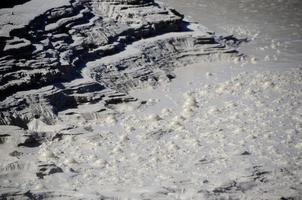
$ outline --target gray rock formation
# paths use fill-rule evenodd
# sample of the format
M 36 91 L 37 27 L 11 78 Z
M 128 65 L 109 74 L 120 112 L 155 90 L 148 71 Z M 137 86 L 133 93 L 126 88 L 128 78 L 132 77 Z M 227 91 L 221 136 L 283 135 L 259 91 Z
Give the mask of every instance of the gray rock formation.
M 71 0 L 70 5 L 51 9 L 35 18 L 25 27 L 15 27 L 10 32 L 10 37 L 1 37 L 0 78 L 0 91 L 1 95 L 0 112 L 0 125 L 15 125 L 25 128 L 32 119 L 38 118 L 47 124 L 53 124 L 58 120 L 58 112 L 86 103 L 95 103 L 104 101 L 104 111 L 109 104 L 136 100 L 126 94 L 129 89 L 147 84 L 155 86 L 159 79 L 173 79 L 173 67 L 188 64 L 205 60 L 218 59 L 222 56 L 228 57 L 238 55 L 231 44 L 236 45 L 241 42 L 233 38 L 219 38 L 214 35 L 203 30 L 193 31 L 186 27 L 190 24 L 183 21 L 183 16 L 174 10 L 163 7 L 151 0 Z

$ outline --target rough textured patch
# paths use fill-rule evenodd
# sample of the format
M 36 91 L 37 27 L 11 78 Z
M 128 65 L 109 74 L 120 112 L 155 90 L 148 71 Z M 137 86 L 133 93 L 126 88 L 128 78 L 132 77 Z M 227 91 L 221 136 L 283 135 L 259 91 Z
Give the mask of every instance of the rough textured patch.
M 86 1 L 72 0 L 69 5 L 53 8 L 31 20 L 28 25 L 20 28 L 17 26 L 10 31 L 9 36 L 1 38 L 0 77 L 0 88 L 1 96 L 0 111 L 0 124 L 9 124 L 27 128 L 29 122 L 35 118 L 40 118 L 45 124 L 53 124 L 58 120 L 57 115 L 60 111 L 76 107 L 86 103 L 98 103 L 106 100 L 103 110 L 106 110 L 106 104 L 131 101 L 135 100 L 126 94 L 129 89 L 146 85 L 156 85 L 160 77 L 172 78 L 173 67 L 203 60 L 219 59 L 221 54 L 235 55 L 236 51 L 228 47 L 231 42 L 236 46 L 241 42 L 234 38 L 219 38 L 201 29 L 189 32 L 185 27 L 190 24 L 183 22 L 183 16 L 174 10 L 162 7 L 150 0 L 116 1 Z M 119 60 L 111 59 L 119 56 L 124 50 L 128 55 Z M 87 68 L 87 63 L 93 63 L 94 67 L 92 71 Z M 101 63 L 98 59 L 107 59 L 106 63 Z M 131 48 L 139 51 L 132 53 Z M 164 33 L 171 33 L 161 37 Z

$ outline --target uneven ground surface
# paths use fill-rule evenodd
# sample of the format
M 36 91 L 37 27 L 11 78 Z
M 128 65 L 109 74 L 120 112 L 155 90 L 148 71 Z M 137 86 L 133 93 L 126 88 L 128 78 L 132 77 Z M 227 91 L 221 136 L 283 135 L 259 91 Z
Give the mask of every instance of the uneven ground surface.
M 132 0 L 126 1 L 55 1 L 32 12 L 30 8 L 38 2 L 33 0 L 11 8 L 0 9 L 1 36 L 0 117 L 0 168 L 0 198 L 5 199 L 302 199 L 302 114 L 301 21 L 301 2 L 293 0 L 272 2 L 247 0 L 242 1 L 164 0 L 166 4 L 175 8 L 186 16 L 186 20 L 174 9 L 167 8 L 160 2 Z M 239 46 L 243 56 L 237 51 Z M 26 16 L 18 20 L 19 15 Z M 213 34 L 209 29 L 218 32 Z

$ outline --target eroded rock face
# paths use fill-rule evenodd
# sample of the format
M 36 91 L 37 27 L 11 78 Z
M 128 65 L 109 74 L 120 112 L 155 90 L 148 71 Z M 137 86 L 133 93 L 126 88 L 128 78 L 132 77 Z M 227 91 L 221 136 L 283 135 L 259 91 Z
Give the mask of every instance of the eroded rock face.
M 9 37 L 1 38 L 0 77 L 0 90 L 1 96 L 0 111 L 0 124 L 11 124 L 26 128 L 33 118 L 40 118 L 45 124 L 54 124 L 58 118 L 58 112 L 87 103 L 93 104 L 104 101 L 104 111 L 109 102 L 120 102 L 135 101 L 126 93 L 132 88 L 139 87 L 145 84 L 154 86 L 162 78 L 170 79 L 173 75 L 173 67 L 188 64 L 205 60 L 218 59 L 221 55 L 234 56 L 237 52 L 227 45 L 225 41 L 241 42 L 233 38 L 218 38 L 202 30 L 189 31 L 185 26 L 182 15 L 174 10 L 163 7 L 151 0 L 103 0 L 99 1 L 87 0 L 71 0 L 70 5 L 51 9 L 32 20 L 26 27 L 12 29 Z

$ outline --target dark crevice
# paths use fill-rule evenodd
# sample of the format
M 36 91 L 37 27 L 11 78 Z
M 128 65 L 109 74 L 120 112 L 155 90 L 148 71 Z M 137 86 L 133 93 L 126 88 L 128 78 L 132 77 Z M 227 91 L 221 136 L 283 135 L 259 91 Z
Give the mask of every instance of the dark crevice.
M 0 7 L 1 8 L 11 8 L 17 5 L 23 4 L 31 0 L 1 0 Z

